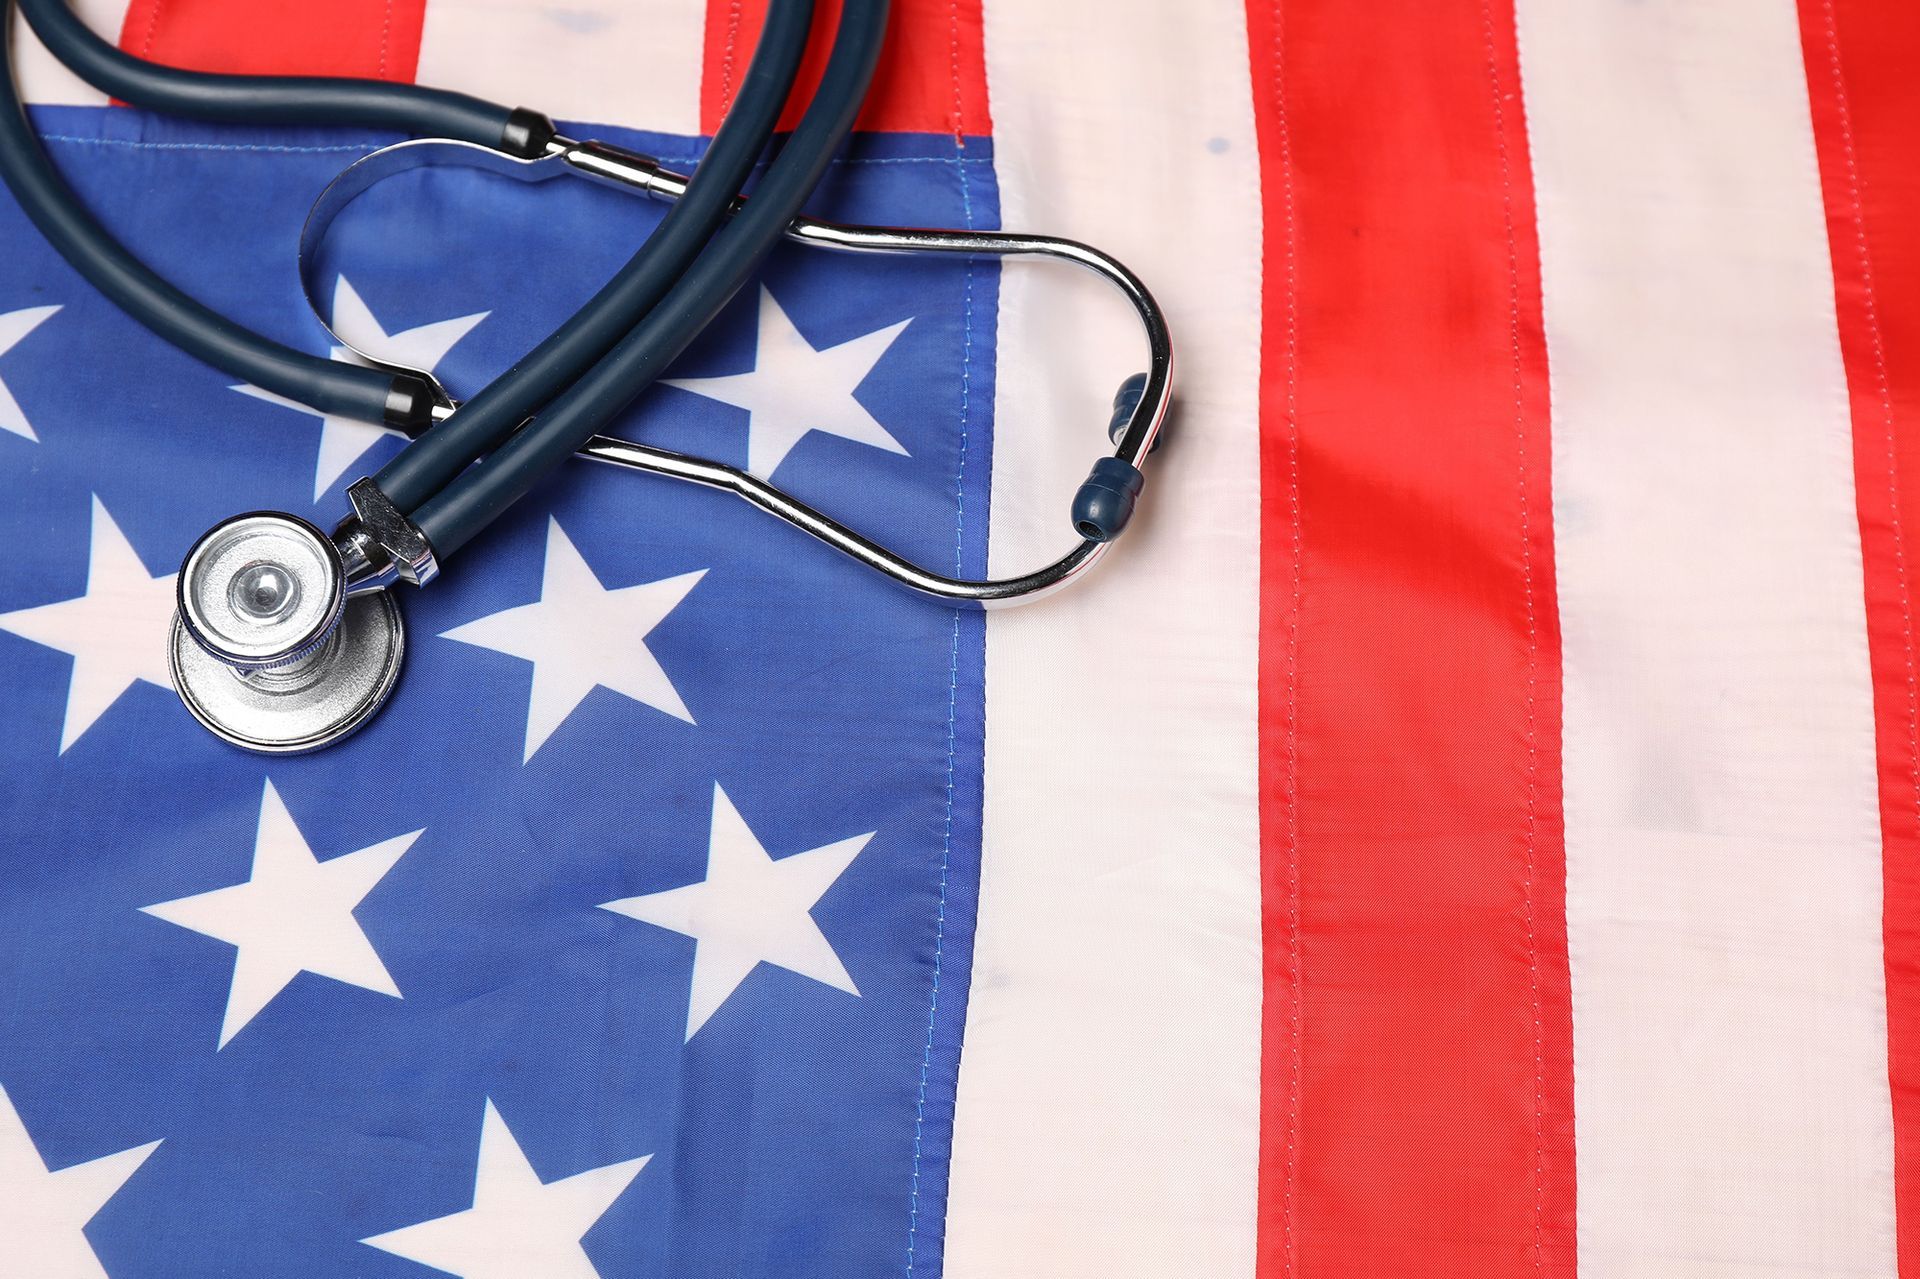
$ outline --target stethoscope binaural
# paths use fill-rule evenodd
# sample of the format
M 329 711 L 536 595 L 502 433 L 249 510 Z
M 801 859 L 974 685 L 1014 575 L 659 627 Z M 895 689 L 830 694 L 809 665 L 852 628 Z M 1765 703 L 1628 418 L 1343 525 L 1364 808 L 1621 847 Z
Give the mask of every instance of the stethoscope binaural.
M 768 144 L 796 77 L 812 17 L 812 0 L 775 0 L 740 88 L 704 159 L 689 178 L 629 149 L 562 138 L 544 116 L 433 88 L 346 79 L 209 75 L 146 63 L 99 39 L 59 0 L 16 0 L 38 37 L 72 70 L 111 95 L 147 108 L 230 122 L 363 125 L 433 135 L 379 149 L 351 165 L 319 195 L 299 240 L 300 280 L 316 316 L 315 259 L 335 216 L 379 181 L 426 166 L 459 166 L 531 183 L 572 175 L 673 202 L 666 218 L 622 270 L 555 333 L 465 404 L 456 404 L 430 372 L 384 361 L 334 334 L 363 364 L 326 360 L 281 346 L 212 312 L 151 272 L 95 222 L 49 164 L 27 120 L 9 62 L 10 11 L 0 23 L 0 67 L 12 104 L 0 103 L 0 174 L 38 227 L 81 274 L 136 319 L 208 363 L 319 410 L 389 425 L 411 440 L 382 471 L 348 486 L 350 512 L 330 535 L 292 514 L 254 511 L 222 521 L 193 544 L 181 568 L 170 656 L 175 688 L 196 719 L 225 740 L 257 752 L 316 750 L 347 735 L 378 711 L 395 683 L 405 647 L 402 619 L 390 586 L 433 581 L 444 559 L 571 455 L 728 491 L 910 589 L 959 607 L 994 607 L 1034 600 L 1079 578 L 1128 524 L 1171 396 L 1171 345 L 1163 315 L 1138 277 L 1106 253 L 1071 240 L 1007 233 L 837 225 L 799 214 L 865 100 L 887 25 L 887 0 L 846 0 L 825 72 L 806 113 L 746 199 L 737 194 Z M 599 433 L 698 334 L 782 238 L 840 251 L 1053 258 L 1090 270 L 1118 288 L 1134 309 L 1147 339 L 1147 368 L 1121 386 L 1109 426 L 1114 452 L 1099 458 L 1072 502 L 1076 544 L 1048 565 L 1016 577 L 968 580 L 931 572 L 744 469 Z

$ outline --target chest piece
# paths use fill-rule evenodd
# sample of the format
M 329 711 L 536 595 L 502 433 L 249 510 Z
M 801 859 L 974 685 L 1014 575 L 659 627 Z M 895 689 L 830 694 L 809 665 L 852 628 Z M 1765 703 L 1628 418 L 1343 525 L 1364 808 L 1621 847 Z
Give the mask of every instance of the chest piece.
M 179 696 L 196 719 L 227 742 L 257 752 L 296 753 L 319 749 L 353 732 L 379 710 L 397 679 L 405 643 L 399 607 L 387 591 L 348 595 L 347 572 L 336 545 L 309 522 L 284 513 L 258 512 L 232 517 L 206 532 L 189 552 L 178 578 L 178 607 L 171 636 L 170 668 Z

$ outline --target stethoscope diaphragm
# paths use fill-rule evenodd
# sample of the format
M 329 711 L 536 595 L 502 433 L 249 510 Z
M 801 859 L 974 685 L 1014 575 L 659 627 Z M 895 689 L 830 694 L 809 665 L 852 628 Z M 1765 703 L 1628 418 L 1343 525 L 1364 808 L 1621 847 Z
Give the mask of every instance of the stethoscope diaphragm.
M 178 606 L 170 644 L 170 667 L 177 693 L 197 720 L 227 742 L 259 752 L 294 753 L 317 749 L 350 734 L 378 710 L 396 683 L 404 648 L 404 630 L 398 604 L 387 591 L 348 595 L 347 573 L 336 545 L 310 523 L 285 513 L 256 512 L 230 518 L 207 532 L 189 552 L 178 580 Z

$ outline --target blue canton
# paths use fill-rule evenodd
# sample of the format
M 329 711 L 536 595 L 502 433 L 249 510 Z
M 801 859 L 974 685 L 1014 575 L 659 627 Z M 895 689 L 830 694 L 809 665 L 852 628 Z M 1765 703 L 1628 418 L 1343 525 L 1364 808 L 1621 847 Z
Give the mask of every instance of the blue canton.
M 269 507 L 332 523 L 345 485 L 401 446 L 369 431 L 337 478 L 324 475 L 319 417 L 251 394 L 140 329 L 83 284 L 2 195 L 0 202 L 0 543 L 0 1109 L 0 1182 L 101 1162 L 70 1227 L 109 1276 L 430 1276 L 439 1273 L 655 1276 L 936 1275 L 979 865 L 984 631 L 979 618 L 918 601 L 726 496 L 575 463 L 466 550 L 432 589 L 407 595 L 408 667 L 388 709 L 356 738 L 312 757 L 272 759 L 235 752 L 200 729 L 158 681 L 140 632 L 190 541 L 226 514 Z M 620 426 L 625 434 L 747 465 L 759 402 L 737 393 L 777 327 L 797 368 L 836 358 L 846 430 L 796 427 L 763 454 L 784 486 L 940 569 L 980 573 L 985 561 L 997 278 L 991 265 L 848 257 L 789 247 Z M 469 395 L 588 297 L 661 216 L 657 205 L 576 182 L 527 189 L 439 171 L 370 192 L 339 222 L 323 271 L 386 337 L 431 342 L 447 385 Z M 333 173 L 382 139 L 347 133 L 212 130 L 118 109 L 39 109 L 50 150 L 108 225 L 168 278 L 243 322 L 316 354 L 332 345 L 301 303 L 291 255 L 306 206 Z M 988 142 L 917 136 L 862 137 L 816 199 L 818 212 L 847 220 L 991 228 L 999 216 Z M 496 1214 L 526 1207 L 553 1229 L 518 1260 L 483 1250 Z M 582 129 L 690 166 L 697 141 Z

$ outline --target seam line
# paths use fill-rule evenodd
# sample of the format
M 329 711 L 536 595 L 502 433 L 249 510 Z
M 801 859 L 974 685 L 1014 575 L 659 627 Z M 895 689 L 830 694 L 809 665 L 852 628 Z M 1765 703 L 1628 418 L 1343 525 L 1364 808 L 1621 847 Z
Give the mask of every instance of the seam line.
M 1288 1052 L 1282 1181 L 1282 1276 L 1296 1273 L 1296 1184 L 1302 1075 L 1303 965 L 1301 942 L 1301 897 L 1298 768 L 1298 672 L 1303 593 L 1303 519 L 1300 478 L 1300 444 L 1297 406 L 1299 337 L 1297 227 L 1290 125 L 1287 112 L 1284 70 L 1284 0 L 1274 0 L 1272 48 L 1274 116 L 1280 163 L 1284 252 L 1284 409 L 1290 537 L 1289 607 L 1284 650 L 1284 724 L 1283 773 L 1286 863 Z
M 932 981 L 927 1025 L 916 1100 L 905 1274 L 911 1278 L 915 1269 L 923 1137 L 944 950 L 946 906 L 951 859 L 955 796 L 954 792 L 957 746 L 957 698 L 960 615 L 956 610 L 952 620 L 950 647 L 946 803 L 939 878 Z M 954 493 L 956 506 L 954 560 L 956 574 L 963 569 L 965 513 L 964 480 L 969 441 L 970 391 L 974 321 L 973 264 L 970 259 L 963 268 L 964 312 L 960 407 L 960 441 Z M 966 168 L 956 168 L 965 228 L 972 229 L 975 220 Z
M 1544 1269 L 1545 1168 L 1544 1123 L 1544 1039 L 1535 910 L 1537 855 L 1538 742 L 1537 731 L 1538 635 L 1533 573 L 1532 537 L 1527 479 L 1528 459 L 1521 324 L 1520 277 L 1513 204 L 1511 163 L 1491 0 L 1481 0 L 1489 89 L 1501 173 L 1503 226 L 1507 253 L 1509 332 L 1512 354 L 1515 452 L 1521 558 L 1520 563 L 1527 636 L 1525 715 L 1526 742 L 1523 899 L 1533 1037 L 1533 1178 L 1534 1212 L 1532 1251 L 1536 1274 Z

